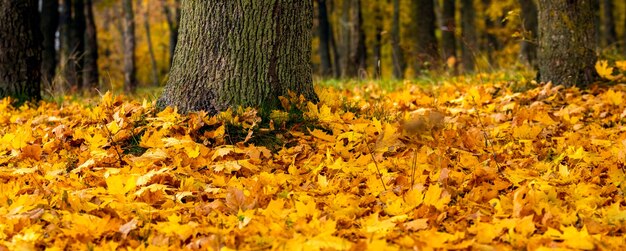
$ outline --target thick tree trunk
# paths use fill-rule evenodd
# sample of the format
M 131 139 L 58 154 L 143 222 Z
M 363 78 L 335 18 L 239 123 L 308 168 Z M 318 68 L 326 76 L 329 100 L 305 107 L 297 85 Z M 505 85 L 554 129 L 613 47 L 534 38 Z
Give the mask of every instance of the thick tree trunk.
M 438 42 L 435 36 L 436 20 L 434 5 L 434 0 L 414 0 L 412 5 L 413 9 L 412 12 L 414 16 L 414 28 L 412 33 L 415 47 L 414 49 L 416 62 L 413 63 L 413 67 L 416 74 L 419 75 L 421 71 L 429 69 L 434 63 L 439 61 Z
M 593 0 L 539 0 L 539 32 L 540 36 L 539 45 L 539 80 L 543 82 L 552 82 L 563 85 L 584 87 L 593 82 L 596 76 L 594 68 L 596 58 L 594 42 L 595 34 L 594 26 L 595 20 L 592 5 Z
M 122 4 L 124 19 L 123 35 L 124 43 L 123 51 L 124 51 L 123 59 L 124 65 L 124 88 L 127 93 L 135 93 L 137 88 L 136 72 L 135 59 L 135 48 L 136 44 L 135 33 L 135 25 L 133 8 L 132 4 L 132 0 L 123 0 Z
M 522 23 L 524 31 L 524 37 L 520 45 L 520 60 L 536 69 L 537 50 L 537 46 L 538 26 L 538 14 L 537 7 L 534 0 L 518 0 L 521 10 Z
M 181 15 L 180 0 L 175 0 L 174 2 L 175 6 L 173 8 L 173 12 L 168 5 L 166 0 L 162 0 L 162 6 L 163 6 L 166 19 L 168 25 L 169 33 L 169 54 L 170 56 L 169 61 L 169 65 L 171 66 L 175 52 L 176 45 L 177 45 L 179 30 L 180 19 Z
M 443 59 L 446 60 L 452 57 L 456 58 L 456 41 L 455 32 L 456 28 L 455 15 L 455 7 L 456 0 L 444 0 L 442 6 L 442 55 Z
M 617 35 L 616 31 L 615 18 L 613 14 L 614 5 L 612 0 L 602 0 L 603 20 L 603 36 L 604 46 L 611 46 L 616 44 L 617 40 Z
M 462 63 L 464 72 L 473 72 L 475 68 L 475 57 L 477 46 L 477 34 L 475 22 L 476 20 L 476 15 L 473 0 L 461 0 L 462 6 L 461 12 L 462 28 Z
M 182 1 L 182 14 L 179 39 L 168 83 L 158 102 L 159 106 L 175 106 L 182 112 L 205 110 L 211 114 L 225 110 L 230 107 L 247 106 L 259 107 L 265 110 L 274 109 L 279 105 L 278 97 L 285 95 L 290 91 L 300 94 L 311 100 L 316 101 L 317 97 L 313 89 L 310 61 L 311 52 L 312 1 L 270 0 L 236 1 L 207 0 L 209 1 Z
M 97 31 L 94 17 L 92 0 L 85 0 L 85 6 L 84 10 L 86 23 L 86 28 L 84 38 L 85 48 L 83 72 L 83 89 L 89 92 L 94 92 L 99 85 L 98 57 Z
M 321 77 L 329 77 L 333 72 L 330 53 L 330 26 L 328 18 L 328 12 L 326 2 L 326 0 L 318 0 L 318 30 L 320 42 L 319 45 L 319 54 L 321 62 Z
M 406 64 L 404 58 L 404 54 L 400 45 L 400 11 L 399 0 L 393 0 L 393 9 L 392 22 L 391 37 L 393 72 L 393 76 L 397 79 L 404 79 L 404 73 L 406 68 Z
M 41 47 L 42 37 L 39 24 L 38 0 L 24 0 L 20 1 L 8 0 L 0 0 L 0 98 L 11 96 L 19 101 L 32 100 L 37 100 L 41 98 L 40 90 L 41 68 Z
M 41 21 L 41 29 L 43 37 L 42 67 L 41 71 L 42 73 L 42 81 L 45 85 L 50 86 L 55 76 L 57 63 L 55 42 L 56 40 L 56 33 L 58 29 L 59 21 L 59 5 L 58 0 L 42 0 Z
M 156 60 L 152 42 L 149 18 L 150 18 L 149 11 L 149 5 L 146 4 L 145 6 L 143 23 L 146 34 L 146 38 L 150 57 L 151 65 L 151 75 L 152 85 L 156 87 L 157 86 L 159 86 L 158 72 L 158 68 Z

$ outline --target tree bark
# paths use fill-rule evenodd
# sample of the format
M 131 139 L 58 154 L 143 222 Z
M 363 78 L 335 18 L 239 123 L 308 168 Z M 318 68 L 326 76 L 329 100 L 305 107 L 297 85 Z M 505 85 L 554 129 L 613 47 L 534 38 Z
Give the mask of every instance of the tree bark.
M 501 20 L 501 17 L 496 17 L 496 20 L 493 20 L 489 15 L 485 14 L 484 15 L 485 28 L 484 33 L 484 39 L 482 39 L 482 47 L 483 47 L 482 51 L 487 53 L 487 56 L 492 67 L 497 67 L 497 61 L 493 59 L 494 52 L 498 51 L 501 47 L 500 43 L 497 37 L 494 33 L 497 28 L 498 28 L 498 24 L 497 20 Z M 492 3 L 492 0 L 482 0 L 483 8 L 483 12 L 487 14 L 487 10 Z
M 462 63 L 464 72 L 473 72 L 475 68 L 475 55 L 477 47 L 477 34 L 475 22 L 476 16 L 473 0 L 461 0 L 462 8 L 461 12 L 462 26 Z
M 135 93 L 138 85 L 136 78 L 135 53 L 136 42 L 135 35 L 135 27 L 134 14 L 133 9 L 132 0 L 123 0 L 122 4 L 124 19 L 124 27 L 123 33 L 124 45 L 123 49 L 124 53 L 123 57 L 124 67 L 124 88 L 127 93 Z
M 567 86 L 574 86 L 585 87 L 593 82 L 596 77 L 594 66 L 596 61 L 596 55 L 594 50 L 595 32 L 594 26 L 595 20 L 592 5 L 593 0 L 539 0 L 539 32 L 540 36 L 539 45 L 539 80 L 543 82 L 551 81 L 556 84 L 561 84 Z
M 430 69 L 433 64 L 438 61 L 439 57 L 438 53 L 438 42 L 435 35 L 436 21 L 434 5 L 434 0 L 414 0 L 412 5 L 413 9 L 412 12 L 414 16 L 414 28 L 412 33 L 413 35 L 415 50 L 414 48 L 416 61 L 413 65 L 414 71 L 419 76 L 421 71 Z
M 520 45 L 520 57 L 521 61 L 535 68 L 537 67 L 536 62 L 537 56 L 537 52 L 538 18 L 538 14 L 537 7 L 534 0 L 518 0 L 521 8 L 521 13 L 524 36 L 522 41 Z
M 77 88 L 77 89 L 83 86 L 82 83 L 82 73 L 84 65 L 85 41 L 86 19 L 84 10 L 85 8 L 84 0 L 73 0 L 73 17 L 72 38 L 74 45 L 75 50 L 74 53 L 74 60 L 76 72 L 76 82 L 71 84 Z
M 328 12 L 326 2 L 326 0 L 318 0 L 318 31 L 320 40 L 318 53 L 319 53 L 321 64 L 321 73 L 320 71 L 322 77 L 327 77 L 331 76 L 333 71 L 332 66 L 330 52 L 330 26 L 328 18 Z
M 144 8 L 145 8 L 144 13 L 144 18 L 143 23 L 146 34 L 146 38 L 150 57 L 151 65 L 151 75 L 152 85 L 156 87 L 157 86 L 159 86 L 158 69 L 152 42 L 151 37 L 150 25 L 149 18 L 150 18 L 149 11 L 149 6 L 147 3 Z
M 42 73 L 42 81 L 45 85 L 50 86 L 54 78 L 56 72 L 57 60 L 55 41 L 56 41 L 56 33 L 58 29 L 59 21 L 59 4 L 58 0 L 42 0 L 41 21 L 41 29 L 43 37 L 42 67 L 41 71 Z
M 455 7 L 456 0 L 449 0 L 443 1 L 442 8 L 442 54 L 443 58 L 447 60 L 451 57 L 456 57 L 456 41 L 455 32 L 456 28 L 455 13 L 456 5 Z
M 180 112 L 204 110 L 211 114 L 233 107 L 260 107 L 264 112 L 278 107 L 279 103 L 278 97 L 285 95 L 290 91 L 303 95 L 310 100 L 317 101 L 317 96 L 313 90 L 310 60 L 311 50 L 313 8 L 312 1 L 266 0 L 222 1 L 216 0 L 206 1 L 183 1 L 181 7 L 182 13 L 179 39 L 169 79 L 163 93 L 158 102 L 158 106 L 176 106 Z
M 374 15 L 375 36 L 373 52 L 374 56 L 374 76 L 377 80 L 381 77 L 382 73 L 382 63 L 381 65 L 382 57 L 382 45 L 383 23 L 383 15 L 381 6 L 381 2 L 376 2 L 375 5 Z
M 367 68 L 367 50 L 365 42 L 365 33 L 363 28 L 363 24 L 362 9 L 361 0 L 352 0 L 351 17 L 352 30 L 351 37 L 352 46 L 350 47 L 354 49 L 350 51 L 350 70 L 348 76 L 353 77 L 357 77 L 362 78 L 366 72 Z
M 404 74 L 406 67 L 406 63 L 404 59 L 404 54 L 400 45 L 400 11 L 399 0 L 393 0 L 393 12 L 392 19 L 391 40 L 392 50 L 393 72 L 393 76 L 397 79 L 404 79 Z
M 42 51 L 41 47 L 42 37 L 40 29 L 38 7 L 38 0 L 25 0 L 21 1 L 7 0 L 0 0 L 0 43 L 0 99 L 9 96 L 14 98 L 21 102 L 27 100 L 39 100 L 41 97 L 40 91 L 41 69 L 41 55 Z
M 614 5 L 612 0 L 602 0 L 603 20 L 603 36 L 604 46 L 611 46 L 616 44 L 617 40 L 617 35 L 616 31 L 615 18 L 613 14 Z
M 97 31 L 94 17 L 92 0 L 85 0 L 85 6 L 84 10 L 86 23 L 86 27 L 84 37 L 85 49 L 83 69 L 83 89 L 91 93 L 93 93 L 99 85 L 98 57 Z

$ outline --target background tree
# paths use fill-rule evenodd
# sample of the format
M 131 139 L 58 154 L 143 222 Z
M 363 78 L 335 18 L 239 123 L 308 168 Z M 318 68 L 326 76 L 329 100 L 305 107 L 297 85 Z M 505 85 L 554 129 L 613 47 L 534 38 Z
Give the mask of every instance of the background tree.
M 522 28 L 524 34 L 523 39 L 520 45 L 520 58 L 522 62 L 530 65 L 536 68 L 537 49 L 538 21 L 538 14 L 537 7 L 534 0 L 517 0 L 521 8 Z
M 89 92 L 94 92 L 97 87 L 98 89 L 99 81 L 98 58 L 98 53 L 97 30 L 94 17 L 92 0 L 85 0 L 85 5 L 84 10 L 85 14 L 86 26 L 84 37 L 85 51 L 83 69 L 83 89 Z
M 135 93 L 137 88 L 136 72 L 135 59 L 135 49 L 136 45 L 135 32 L 135 25 L 133 7 L 132 0 L 122 0 L 122 6 L 124 18 L 123 36 L 124 46 L 123 45 L 124 51 L 123 57 L 124 67 L 124 88 L 127 93 Z
M 169 31 L 169 54 L 170 56 L 168 64 L 170 67 L 173 60 L 173 58 L 178 39 L 178 33 L 180 21 L 181 13 L 180 4 L 180 0 L 174 0 L 173 6 L 169 6 L 166 0 L 162 0 L 161 3 L 162 4 L 167 23 Z
M 400 38 L 401 34 L 400 29 L 400 7 L 399 0 L 393 0 L 393 8 L 392 21 L 391 36 L 392 56 L 392 60 L 393 76 L 397 79 L 403 79 L 406 67 L 406 63 L 404 59 L 404 54 L 400 44 Z
M 456 42 L 455 33 L 456 29 L 455 14 L 455 0 L 444 0 L 442 4 L 441 18 L 442 28 L 442 56 L 444 60 L 446 60 L 452 57 L 456 58 Z
M 617 35 L 616 31 L 615 18 L 613 13 L 614 5 L 612 0 L 602 0 L 602 9 L 603 13 L 602 17 L 603 25 L 603 46 L 614 46 L 617 41 Z
M 42 37 L 39 24 L 38 0 L 24 0 L 20 1 L 8 0 L 0 0 L 0 97 L 4 97 L 11 96 L 21 101 L 31 99 L 37 100 L 41 98 L 40 90 L 41 70 L 41 47 Z
M 474 7 L 473 0 L 461 0 L 461 10 L 462 32 L 461 49 L 462 47 L 462 63 L 464 72 L 470 72 L 474 71 L 475 65 L 475 57 L 477 46 L 477 37 L 475 8 Z
M 381 6 L 381 2 L 377 2 L 374 7 L 374 26 L 375 34 L 373 50 L 374 60 L 373 64 L 374 66 L 374 78 L 380 78 L 382 70 L 382 49 L 383 41 L 382 43 L 383 29 L 383 15 Z
M 60 40 L 60 69 L 64 82 L 63 86 L 66 87 L 76 86 L 78 79 L 76 65 L 77 64 L 76 59 L 79 53 L 75 38 L 73 15 L 73 6 L 71 0 L 62 0 L 62 4 L 60 10 L 60 21 L 59 32 Z
M 210 0 L 208 1 L 185 1 L 181 3 L 182 13 L 178 45 L 175 54 L 169 80 L 158 102 L 159 106 L 175 106 L 182 112 L 198 110 L 205 110 L 213 114 L 231 107 L 242 106 L 262 107 L 268 109 L 277 107 L 279 103 L 278 97 L 292 91 L 311 100 L 317 100 L 312 83 L 312 74 L 310 65 L 313 11 L 312 1 L 258 0 L 253 4 L 248 1 L 230 1 Z
M 150 24 L 150 14 L 148 2 L 145 3 L 143 14 L 144 14 L 143 21 L 144 28 L 146 35 L 146 41 L 150 58 L 151 70 L 150 72 L 152 84 L 154 87 L 159 86 L 158 68 L 152 40 Z
M 595 20 L 592 3 L 595 0 L 539 0 L 539 80 L 543 82 L 552 82 L 569 86 L 575 85 L 583 87 L 593 82 L 596 76 L 594 66 L 596 61 L 595 46 L 595 31 L 594 26 Z
M 320 73 L 322 77 L 327 77 L 331 76 L 333 71 L 332 67 L 330 47 L 330 37 L 331 33 L 330 24 L 328 18 L 328 10 L 326 0 L 317 0 L 318 14 L 318 25 L 319 47 L 318 51 L 319 53 L 321 65 Z
M 41 72 L 43 83 L 50 86 L 54 78 L 56 70 L 57 64 L 56 41 L 56 33 L 58 29 L 59 21 L 59 4 L 58 0 L 42 0 L 41 13 L 41 28 L 43 39 L 42 66 Z
M 430 68 L 429 66 L 439 61 L 438 42 L 435 35 L 436 21 L 434 2 L 433 0 L 414 0 L 412 6 L 413 33 L 414 52 L 416 60 L 413 67 L 416 74 L 419 74 L 421 70 Z

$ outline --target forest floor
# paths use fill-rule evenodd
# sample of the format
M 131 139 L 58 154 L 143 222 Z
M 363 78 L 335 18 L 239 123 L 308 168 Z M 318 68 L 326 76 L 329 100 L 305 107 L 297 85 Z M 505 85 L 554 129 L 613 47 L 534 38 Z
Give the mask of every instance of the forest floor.
M 182 116 L 171 109 L 156 111 L 150 99 L 130 99 L 106 93 L 94 100 L 75 98 L 71 101 L 43 102 L 37 106 L 13 107 L 7 98 L 0 103 L 0 250 L 27 250 L 48 248 L 52 250 L 175 249 L 257 250 L 262 249 L 297 250 L 318 250 L 479 249 L 483 250 L 594 249 L 618 250 L 626 248 L 626 168 L 626 85 L 594 85 L 588 90 L 534 84 L 519 77 L 512 79 L 501 72 L 425 81 L 433 84 L 395 83 L 384 89 L 379 82 L 329 82 L 316 87 L 322 102 L 313 104 L 292 96 L 281 99 L 286 111 L 275 111 L 263 119 L 252 109 L 240 109 L 209 117 L 201 112 Z

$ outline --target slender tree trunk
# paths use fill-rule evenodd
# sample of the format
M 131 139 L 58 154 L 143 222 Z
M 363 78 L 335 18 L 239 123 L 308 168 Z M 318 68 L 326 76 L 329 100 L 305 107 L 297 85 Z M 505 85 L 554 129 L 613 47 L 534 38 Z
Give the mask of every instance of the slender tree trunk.
M 475 22 L 476 20 L 476 15 L 473 0 L 461 0 L 462 6 L 461 12 L 462 26 L 462 63 L 464 72 L 473 72 L 475 68 L 475 57 L 477 46 L 477 34 Z
M 520 46 L 520 59 L 525 63 L 535 68 L 537 67 L 536 62 L 537 57 L 537 53 L 538 19 L 537 21 L 538 15 L 537 7 L 534 0 L 518 0 L 521 8 L 521 13 L 524 36 Z
M 76 82 L 71 84 L 77 89 L 82 88 L 82 73 L 84 65 L 85 41 L 86 19 L 84 9 L 85 11 L 85 7 L 84 0 L 73 0 L 73 21 L 72 38 L 74 45 L 75 50 L 74 53 L 74 61 L 76 72 Z
M 484 33 L 483 46 L 483 51 L 487 53 L 491 66 L 497 67 L 497 63 L 494 59 L 493 54 L 501 48 L 500 43 L 494 33 L 498 27 L 498 23 L 486 14 L 484 14 L 485 29 Z M 492 3 L 492 0 L 483 0 L 483 12 L 487 13 L 487 10 Z M 496 20 L 500 20 L 501 18 L 497 16 Z
M 58 29 L 59 21 L 59 4 L 58 0 L 42 0 L 41 23 L 41 29 L 43 37 L 42 67 L 41 71 L 42 73 L 42 82 L 47 86 L 51 86 L 53 80 L 56 72 L 57 60 L 55 41 L 56 41 L 56 33 Z
M 354 76 L 353 71 L 354 65 L 351 64 L 350 59 L 350 53 L 353 49 L 351 40 L 352 25 L 350 17 L 351 3 L 354 0 L 343 0 L 340 22 L 340 34 L 342 39 L 341 52 L 342 50 L 341 59 L 341 76 L 344 78 Z
M 152 42 L 151 39 L 151 35 L 149 17 L 150 19 L 149 10 L 149 5 L 145 4 L 144 17 L 144 23 L 143 23 L 146 34 L 146 38 L 148 46 L 150 56 L 151 66 L 151 71 L 152 85 L 156 87 L 157 86 L 159 86 L 158 69 Z
M 442 28 L 441 32 L 442 40 L 442 56 L 445 61 L 451 58 L 456 58 L 456 38 L 455 34 L 456 28 L 455 13 L 456 5 L 455 7 L 456 0 L 444 0 L 442 6 Z M 456 72 L 456 67 L 453 66 L 455 70 Z
M 594 41 L 594 45 L 596 50 L 600 50 L 602 42 L 602 37 L 601 26 L 602 22 L 601 15 L 600 1 L 598 0 L 592 0 L 591 7 L 592 5 L 592 10 L 594 18 L 594 35 L 595 33 Z
M 615 18 L 613 14 L 614 5 L 612 0 L 602 0 L 603 20 L 603 36 L 604 46 L 611 46 L 616 44 L 617 40 L 616 27 L 615 22 Z
M 326 0 L 318 0 L 318 29 L 320 42 L 319 45 L 319 54 L 321 62 L 321 76 L 326 77 L 331 76 L 333 70 L 331 61 L 330 52 L 330 26 L 328 18 L 328 12 L 326 2 Z
M 336 79 L 337 78 L 341 77 L 341 72 L 342 66 L 341 68 L 342 60 L 341 55 L 338 50 L 338 45 L 337 45 L 332 25 L 331 25 L 329 21 L 329 39 L 330 37 L 329 44 L 332 52 L 333 58 L 333 75 Z
M 375 5 L 374 15 L 375 31 L 375 38 L 373 51 L 374 57 L 374 77 L 378 79 L 381 77 L 382 67 L 381 60 L 382 62 L 382 52 L 381 54 L 382 46 L 383 20 L 383 15 L 381 6 L 381 2 L 376 2 Z
M 59 29 L 60 35 L 60 48 L 61 54 L 60 59 L 61 69 L 61 73 L 65 81 L 64 87 L 69 87 L 76 86 L 78 77 L 77 76 L 76 66 L 77 50 L 74 34 L 74 25 L 72 15 L 72 4 L 71 0 L 62 0 L 62 4 L 60 14 L 60 25 Z
M 594 26 L 595 20 L 592 5 L 593 0 L 539 0 L 539 31 L 540 35 L 539 46 L 539 80 L 543 82 L 551 81 L 559 85 L 584 87 L 593 82 L 596 77 L 594 66 L 596 59 L 594 48 Z
M 418 76 L 422 70 L 430 69 L 433 64 L 439 61 L 438 42 L 435 36 L 436 20 L 434 5 L 434 0 L 413 0 L 412 5 L 413 8 L 412 12 L 414 16 L 414 28 L 412 33 L 414 42 L 416 61 L 413 65 L 414 71 Z
M 173 12 L 168 5 L 166 0 L 162 0 L 162 6 L 163 6 L 167 24 L 168 24 L 169 34 L 169 54 L 170 56 L 169 61 L 169 65 L 171 66 L 175 52 L 175 49 L 177 44 L 179 31 L 180 19 L 181 15 L 180 0 L 175 0 L 174 3 Z
M 393 0 L 393 13 L 392 17 L 391 40 L 392 52 L 393 72 L 393 76 L 397 79 L 404 79 L 404 73 L 406 68 L 406 64 L 404 58 L 404 54 L 400 45 L 400 9 L 399 0 Z
M 622 44 L 623 55 L 626 56 L 626 28 L 625 29 L 622 36 L 623 41 Z M 623 27 L 626 27 L 626 19 L 625 17 L 624 20 Z M 624 6 L 624 13 L 626 13 L 626 3 Z
M 85 6 L 84 10 L 86 23 L 85 35 L 84 36 L 85 48 L 83 72 L 83 89 L 89 92 L 93 93 L 99 85 L 98 57 L 97 31 L 94 17 L 92 0 L 85 0 Z
M 260 107 L 265 111 L 276 108 L 279 104 L 278 96 L 286 95 L 290 91 L 303 95 L 310 100 L 317 101 L 317 96 L 313 89 L 310 61 L 311 57 L 312 1 L 268 0 L 254 1 L 182 1 L 182 14 L 179 39 L 168 83 L 158 103 L 159 106 L 176 106 L 180 112 L 203 110 L 213 114 L 231 107 L 244 106 Z
M 38 0 L 24 0 L 20 1 L 8 0 L 0 0 L 0 99 L 9 96 L 14 98 L 21 102 L 27 100 L 39 100 L 41 97 L 40 91 L 41 69 L 41 55 L 42 51 L 41 47 L 42 37 L 40 29 L 38 7 Z
M 124 88 L 127 93 L 135 93 L 137 88 L 136 72 L 135 59 L 135 48 L 136 44 L 135 35 L 135 28 L 134 13 L 132 4 L 132 0 L 123 0 L 122 5 L 124 17 L 124 28 L 123 32 L 124 42 L 124 53 L 123 57 L 124 67 Z

